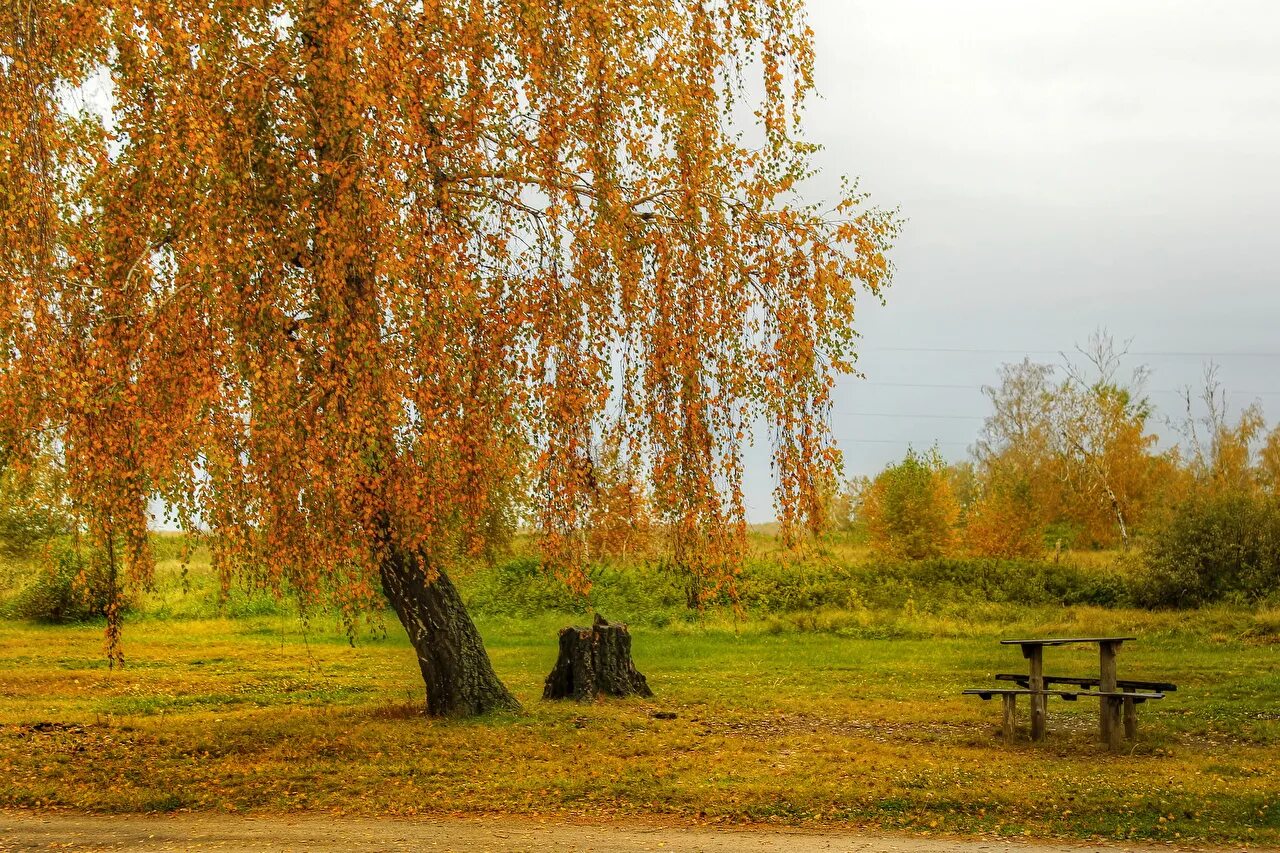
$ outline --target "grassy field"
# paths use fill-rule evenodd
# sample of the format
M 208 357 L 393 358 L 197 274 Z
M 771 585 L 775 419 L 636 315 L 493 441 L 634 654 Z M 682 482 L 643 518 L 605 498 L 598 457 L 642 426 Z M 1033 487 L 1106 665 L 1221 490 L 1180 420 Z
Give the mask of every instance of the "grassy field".
M 54 626 L 19 620 L 0 621 L 0 806 L 117 811 L 213 810 L 275 812 L 299 810 L 405 815 L 464 811 L 560 816 L 645 815 L 694 822 L 781 822 L 941 833 L 1280 843 L 1280 649 L 1276 613 L 1225 608 L 1180 614 L 1090 606 L 1018 606 L 1005 602 L 956 609 L 916 589 L 910 607 L 832 606 L 771 616 L 680 618 L 650 612 L 634 625 L 636 658 L 657 698 L 581 705 L 541 702 L 541 685 L 555 658 L 555 629 L 579 618 L 568 614 L 483 615 L 479 621 L 497 670 L 526 706 L 524 714 L 469 721 L 433 721 L 420 716 L 420 680 L 407 642 L 395 620 L 351 646 L 330 617 L 314 616 L 305 630 L 288 608 L 245 593 L 211 609 L 198 571 L 185 597 L 164 583 L 142 600 L 126 631 L 126 668 L 106 669 L 99 625 Z M 958 692 L 1024 666 L 1018 653 L 995 642 L 1006 635 L 1137 633 L 1120 657 L 1121 676 L 1173 680 L 1181 690 L 1142 708 L 1140 741 L 1130 753 L 1112 756 L 1095 743 L 1097 704 L 1052 702 L 1047 743 L 1003 745 L 997 737 L 999 707 Z M 1096 651 L 1065 648 L 1048 651 L 1049 671 L 1088 675 L 1096 670 Z

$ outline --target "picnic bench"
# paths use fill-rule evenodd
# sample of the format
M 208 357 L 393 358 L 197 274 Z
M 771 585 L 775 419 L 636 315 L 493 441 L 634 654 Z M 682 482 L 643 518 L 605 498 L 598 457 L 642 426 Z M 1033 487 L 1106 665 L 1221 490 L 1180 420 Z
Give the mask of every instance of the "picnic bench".
M 1000 695 L 1003 706 L 1002 732 L 1006 741 L 1013 739 L 1017 696 L 1029 696 L 1031 711 L 1031 735 L 1033 740 L 1043 740 L 1047 729 L 1047 700 L 1052 695 L 1067 701 L 1078 701 L 1079 697 L 1099 698 L 1099 737 L 1113 751 L 1120 749 L 1121 731 L 1130 741 L 1137 737 L 1137 706 L 1147 701 L 1163 699 L 1166 692 L 1177 690 L 1176 685 L 1164 682 L 1117 679 L 1116 656 L 1123 642 L 1137 639 L 1133 637 L 1084 637 L 1065 638 L 1001 640 L 1002 645 L 1018 645 L 1029 664 L 1028 674 L 997 673 L 996 680 L 1017 683 L 1018 688 L 973 688 L 962 691 L 967 695 L 976 695 L 986 701 Z M 1096 677 L 1045 675 L 1043 667 L 1044 648 L 1079 643 L 1099 645 L 1100 675 Z M 1067 685 L 1078 689 L 1051 689 L 1055 685 Z

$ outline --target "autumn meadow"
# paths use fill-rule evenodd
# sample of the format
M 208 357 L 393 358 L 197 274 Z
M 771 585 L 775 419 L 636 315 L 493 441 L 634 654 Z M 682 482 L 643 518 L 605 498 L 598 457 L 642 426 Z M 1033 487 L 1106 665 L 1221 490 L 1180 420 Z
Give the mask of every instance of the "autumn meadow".
M 58 816 L 213 816 L 229 833 L 247 815 L 511 820 L 680 828 L 785 826 L 844 840 L 898 836 L 1280 845 L 1280 441 L 1275 388 L 1272 124 L 1273 28 L 1232 11 L 973 5 L 773 0 L 26 0 L 0 4 L 0 827 L 57 827 Z M 1051 639 L 1047 672 L 1100 690 L 1047 689 L 1031 646 L 1000 643 Z
M 525 709 L 469 721 L 425 717 L 411 647 L 390 610 L 379 613 L 350 641 L 338 614 L 324 610 L 301 619 L 293 603 L 243 585 L 221 590 L 202 547 L 181 564 L 182 543 L 171 535 L 157 539 L 155 584 L 130 600 L 123 668 L 108 669 L 100 618 L 10 619 L 0 630 L 0 800 L 11 807 L 109 812 L 323 813 L 337 815 L 514 814 L 557 819 L 657 818 L 712 826 L 763 823 L 912 833 L 1274 844 L 1280 834 L 1280 727 L 1279 610 L 1221 601 L 1191 609 L 1141 610 L 1130 599 L 1143 568 L 1114 550 L 1011 560 L 946 557 L 887 563 L 858 531 L 836 533 L 796 554 L 785 551 L 771 532 L 752 533 L 737 604 L 689 610 L 682 580 L 668 569 L 634 560 L 598 563 L 588 601 L 542 573 L 528 543 L 514 543 L 517 554 L 462 570 L 458 582 L 498 672 Z M 1127 672 L 1176 681 L 1180 691 L 1143 711 L 1141 740 L 1123 755 L 1110 756 L 1096 740 L 1096 706 L 1054 704 L 1049 741 L 1001 743 L 996 709 L 959 692 L 1021 662 L 995 640 L 1012 635 L 1087 635 L 1116 631 L 1142 637 L 1121 658 Z M 541 701 L 559 627 L 587 623 L 592 608 L 631 620 L 635 659 L 657 696 L 582 703 Z M 1088 672 L 1097 662 L 1083 649 L 1064 655 L 1071 671 Z M 10 563 L 8 608 L 26 598 Z

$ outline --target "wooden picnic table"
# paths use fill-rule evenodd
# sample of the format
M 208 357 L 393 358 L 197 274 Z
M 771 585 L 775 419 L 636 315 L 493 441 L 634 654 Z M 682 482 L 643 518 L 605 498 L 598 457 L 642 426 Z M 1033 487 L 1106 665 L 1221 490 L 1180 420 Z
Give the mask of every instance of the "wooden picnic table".
M 1176 685 L 1165 682 L 1123 680 L 1117 679 L 1116 656 L 1123 642 L 1137 639 L 1130 636 L 1104 637 L 1068 637 L 1002 640 L 1001 645 L 1018 645 L 1029 664 L 1029 674 L 1001 673 L 995 675 L 997 681 L 1014 681 L 1021 689 L 993 688 L 970 688 L 962 692 L 988 700 L 1000 695 L 1004 709 L 1003 732 L 1006 742 L 1013 739 L 1017 695 L 1027 695 L 1031 706 L 1031 735 L 1033 740 L 1043 740 L 1047 727 L 1047 700 L 1051 695 L 1067 701 L 1076 701 L 1082 697 L 1100 699 L 1099 718 L 1100 739 L 1113 751 L 1120 749 L 1121 731 L 1121 714 L 1123 710 L 1123 733 L 1129 740 L 1135 740 L 1137 732 L 1136 706 L 1149 700 L 1163 699 L 1166 691 L 1177 690 Z M 1045 647 L 1080 643 L 1098 644 L 1100 668 L 1098 678 L 1044 674 L 1043 660 Z M 1077 686 L 1074 690 L 1049 689 L 1053 684 Z
M 1029 683 L 1031 711 L 1031 733 L 1033 741 L 1043 739 L 1047 726 L 1047 695 L 1044 691 L 1043 653 L 1045 647 L 1085 643 L 1099 645 L 1100 656 L 1099 694 L 1117 693 L 1116 656 L 1123 642 L 1137 639 L 1131 636 L 1114 637 L 1088 637 L 1002 640 L 1002 645 L 1018 645 L 1030 668 Z M 1106 697 L 1100 701 L 1099 720 L 1100 738 L 1114 748 L 1118 748 L 1121 703 Z
M 1137 716 L 1133 710 L 1133 698 L 1127 703 L 1116 697 L 1116 656 L 1122 644 L 1138 637 L 1054 637 L 1045 639 L 1022 639 L 1000 640 L 1002 646 L 1019 646 L 1030 665 L 1028 684 L 1032 706 L 1032 740 L 1042 740 L 1047 726 L 1048 695 L 1044 690 L 1044 646 L 1069 646 L 1076 643 L 1096 643 L 1098 648 L 1098 694 L 1102 698 L 1098 705 L 1098 736 L 1112 749 L 1120 749 L 1120 707 L 1130 711 L 1125 722 L 1130 729 L 1137 730 Z

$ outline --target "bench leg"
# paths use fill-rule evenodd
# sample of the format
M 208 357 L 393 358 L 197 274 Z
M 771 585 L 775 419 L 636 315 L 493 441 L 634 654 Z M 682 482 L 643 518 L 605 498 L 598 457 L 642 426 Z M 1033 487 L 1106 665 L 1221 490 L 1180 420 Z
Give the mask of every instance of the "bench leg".
M 1122 743 L 1121 708 L 1123 700 L 1119 698 L 1109 697 L 1103 700 L 1107 716 L 1107 726 L 1106 730 L 1107 744 L 1110 751 L 1115 752 L 1120 751 Z
M 1131 698 L 1123 698 L 1124 731 L 1126 739 L 1132 742 L 1137 740 L 1137 729 L 1136 702 Z
M 1006 743 L 1011 743 L 1014 737 L 1016 710 L 1016 694 L 1002 694 L 1003 713 L 1002 728 L 1003 734 L 1003 738 Z

